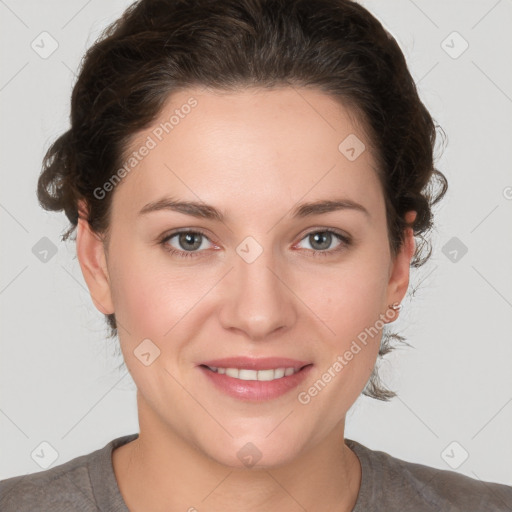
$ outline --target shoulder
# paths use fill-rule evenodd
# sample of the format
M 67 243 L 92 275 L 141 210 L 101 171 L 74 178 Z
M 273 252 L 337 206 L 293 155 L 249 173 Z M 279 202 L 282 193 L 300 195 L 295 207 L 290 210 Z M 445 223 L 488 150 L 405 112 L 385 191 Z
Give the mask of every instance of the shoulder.
M 361 462 L 363 473 L 360 492 L 368 494 L 384 510 L 393 510 L 402 503 L 401 510 L 425 510 L 454 512 L 461 511 L 468 512 L 479 511 L 512 512 L 512 486 L 483 481 L 449 470 L 443 470 L 420 464 L 410 462 L 394 457 L 386 452 L 373 450 L 355 441 L 346 439 L 346 443 L 356 454 Z
M 5 512 L 27 512 L 36 510 L 41 511 L 69 511 L 78 510 L 86 512 L 98 510 L 97 496 L 98 484 L 102 479 L 106 483 L 110 479 L 115 478 L 111 469 L 111 451 L 117 446 L 132 439 L 134 435 L 128 435 L 111 441 L 103 447 L 86 455 L 82 455 L 62 464 L 49 469 L 34 473 L 16 476 L 0 481 L 0 511 Z
M 0 502 L 2 511 L 18 511 L 63 509 L 64 505 L 69 510 L 77 509 L 90 510 L 95 510 L 91 481 L 89 477 L 88 466 L 89 461 L 95 457 L 96 452 L 80 456 L 65 463 L 43 471 L 13 477 L 0 481 Z M 92 499 L 92 503 L 88 502 Z

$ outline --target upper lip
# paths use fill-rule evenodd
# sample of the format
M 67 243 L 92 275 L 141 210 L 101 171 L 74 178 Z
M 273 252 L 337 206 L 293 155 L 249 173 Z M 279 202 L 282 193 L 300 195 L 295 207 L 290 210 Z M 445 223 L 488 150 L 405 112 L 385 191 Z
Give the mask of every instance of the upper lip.
M 242 357 L 228 357 L 230 358 L 225 358 L 206 361 L 201 363 L 201 365 L 218 368 L 230 368 L 260 370 L 283 368 L 294 368 L 296 371 L 311 363 L 294 359 L 275 357 L 258 358 Z

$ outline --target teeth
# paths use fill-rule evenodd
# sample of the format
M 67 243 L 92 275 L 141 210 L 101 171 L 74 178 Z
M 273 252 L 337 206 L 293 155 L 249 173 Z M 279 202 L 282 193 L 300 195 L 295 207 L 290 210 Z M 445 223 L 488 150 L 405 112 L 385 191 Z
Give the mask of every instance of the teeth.
M 282 378 L 283 377 L 292 375 L 297 372 L 293 367 L 262 370 L 239 369 L 235 368 L 229 368 L 207 367 L 213 371 L 234 378 L 247 381 L 270 381 Z
M 261 370 L 257 372 L 257 380 L 262 381 L 269 381 L 274 380 L 274 370 L 270 369 L 268 370 Z
M 284 376 L 285 376 L 286 369 L 283 368 L 279 368 L 274 370 L 274 378 L 276 379 L 281 378 Z M 293 373 L 293 368 L 291 368 L 291 369 Z
M 240 379 L 241 380 L 258 380 L 258 371 L 254 370 L 242 369 L 238 370 L 234 369 L 230 369 L 230 370 L 234 370 L 229 376 Z

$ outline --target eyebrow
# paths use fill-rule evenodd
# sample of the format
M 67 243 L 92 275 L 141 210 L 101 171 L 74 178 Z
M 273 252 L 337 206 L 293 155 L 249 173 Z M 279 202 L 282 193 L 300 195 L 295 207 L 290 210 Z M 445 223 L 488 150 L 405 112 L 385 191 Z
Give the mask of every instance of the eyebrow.
M 201 202 L 189 201 L 178 201 L 171 198 L 165 198 L 147 204 L 140 210 L 139 215 L 165 210 L 174 211 L 199 218 L 223 222 L 225 221 L 225 216 L 221 211 L 214 207 Z M 310 216 L 344 210 L 358 211 L 370 217 L 368 210 L 362 205 L 349 199 L 343 198 L 344 199 L 325 200 L 321 200 L 313 202 L 302 203 L 293 208 L 291 213 L 292 218 L 304 218 Z

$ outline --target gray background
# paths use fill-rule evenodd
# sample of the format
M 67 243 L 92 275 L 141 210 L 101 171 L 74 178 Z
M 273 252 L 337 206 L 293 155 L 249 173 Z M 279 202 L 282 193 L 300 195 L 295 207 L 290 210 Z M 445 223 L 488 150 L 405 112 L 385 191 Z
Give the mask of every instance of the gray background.
M 436 214 L 437 227 L 433 234 L 434 252 L 429 264 L 412 273 L 412 286 L 420 286 L 414 297 L 408 297 L 395 327 L 415 347 L 395 350 L 380 369 L 385 383 L 400 394 L 389 404 L 361 397 L 349 413 L 346 435 L 374 449 L 384 450 L 400 458 L 466 474 L 472 477 L 512 485 L 512 342 L 512 236 L 512 89 L 511 52 L 512 1 L 368 0 L 361 3 L 375 13 L 401 44 L 424 102 L 448 135 L 448 145 L 437 165 L 448 176 L 450 191 Z M 93 306 L 78 265 L 73 242 L 61 243 L 60 236 L 67 224 L 64 214 L 45 213 L 37 204 L 35 188 L 43 154 L 53 139 L 67 128 L 71 87 L 81 56 L 108 23 L 120 15 L 130 1 L 0 1 L 1 65 L 0 69 L 1 159 L 0 219 L 2 232 L 0 291 L 1 331 L 0 478 L 43 470 L 41 463 L 53 466 L 101 447 L 114 437 L 138 431 L 133 381 L 124 368 L 117 370 L 116 341 L 107 340 L 103 317 Z M 50 444 L 59 458 L 42 462 L 30 454 L 41 451 L 42 441 Z M 39 54 L 52 48 L 50 37 L 39 35 L 46 30 L 59 45 L 46 59 Z M 41 252 L 50 243 L 57 248 L 54 255 Z M 51 457 L 52 449 L 43 444 L 44 452 Z

